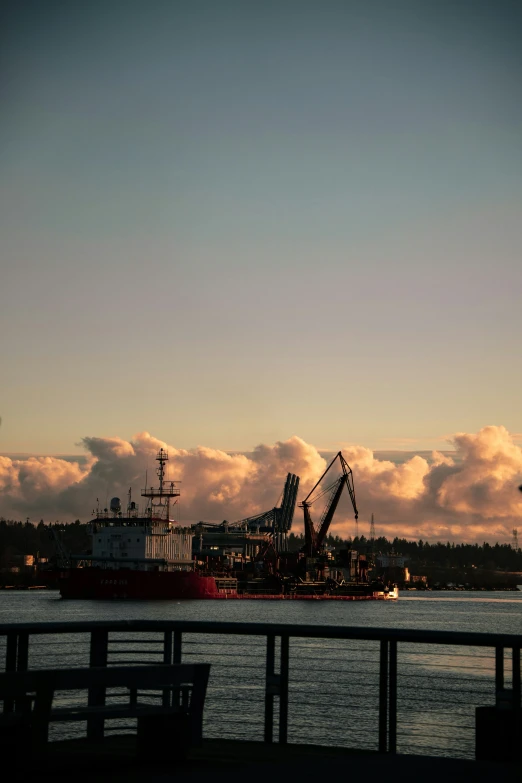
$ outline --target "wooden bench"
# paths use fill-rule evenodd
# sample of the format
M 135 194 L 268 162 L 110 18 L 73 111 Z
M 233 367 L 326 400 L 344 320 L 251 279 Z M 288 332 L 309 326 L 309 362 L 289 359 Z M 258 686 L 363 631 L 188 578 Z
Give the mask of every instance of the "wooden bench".
M 159 741 L 165 733 L 174 741 L 173 730 L 183 725 L 184 733 L 183 744 L 199 744 L 202 739 L 203 709 L 210 669 L 210 664 L 161 664 L 141 666 L 118 666 L 22 671 L 0 673 L 0 698 L 4 703 L 4 710 L 0 715 L 0 731 L 17 728 L 23 732 L 26 741 L 30 736 L 32 748 L 47 743 L 49 724 L 53 722 L 85 721 L 98 727 L 98 736 L 103 737 L 104 720 L 109 719 L 138 719 L 138 746 L 157 736 Z M 69 706 L 53 706 L 56 691 L 87 691 L 88 702 Z M 152 697 L 150 691 L 160 691 L 157 703 L 139 702 L 142 696 Z M 126 689 L 126 693 L 106 694 L 106 689 Z M 118 697 L 118 702 L 110 701 L 111 697 Z M 121 702 L 122 696 L 128 700 Z

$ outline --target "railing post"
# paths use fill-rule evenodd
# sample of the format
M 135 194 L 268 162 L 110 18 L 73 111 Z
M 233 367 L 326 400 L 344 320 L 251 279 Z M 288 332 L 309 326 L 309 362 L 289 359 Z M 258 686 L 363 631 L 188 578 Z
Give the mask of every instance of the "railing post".
M 177 630 L 174 633 L 173 664 L 180 664 L 182 660 L 182 632 Z
M 388 753 L 396 753 L 397 737 L 397 643 L 395 639 L 389 642 L 389 703 L 388 707 L 389 711 L 389 725 L 388 748 Z
M 172 645 L 172 631 L 164 631 L 163 654 L 163 663 L 168 665 L 172 663 L 172 656 L 173 652 Z M 164 688 L 162 694 L 162 703 L 164 707 L 169 707 L 172 703 L 172 690 L 168 688 Z
M 6 657 L 5 672 L 16 671 L 17 657 L 18 635 L 16 631 L 7 634 L 6 649 Z M 4 712 L 12 712 L 14 709 L 14 699 L 4 699 Z
M 21 632 L 18 636 L 17 661 L 17 667 L 16 667 L 18 671 L 26 671 L 28 668 L 28 658 L 29 636 L 28 632 Z
M 516 738 L 520 737 L 522 726 L 521 682 L 521 670 L 520 663 L 521 647 L 512 647 L 512 684 L 513 694 L 514 716 L 514 724 L 513 731 Z
M 6 659 L 6 664 L 5 671 L 16 671 L 17 653 L 18 639 L 18 635 L 16 631 L 7 634 Z
M 90 666 L 106 666 L 108 657 L 108 631 L 103 629 L 96 629 L 91 632 L 90 653 Z M 88 719 L 87 724 L 87 735 L 88 739 L 96 740 L 103 739 L 104 733 L 104 719 L 99 717 L 93 717 Z M 94 686 L 89 689 L 88 696 L 88 706 L 99 706 L 105 704 L 105 687 L 101 686 Z
M 495 688 L 496 692 L 502 690 L 504 686 L 504 647 L 496 647 L 495 652 Z
M 265 743 L 273 743 L 273 703 L 274 697 L 278 692 L 278 687 L 276 683 L 277 678 L 275 674 L 275 636 L 268 634 L 267 639 L 266 664 L 265 689 L 265 710 L 264 733 L 264 739 Z
M 512 652 L 512 684 L 514 704 L 515 708 L 521 709 L 521 672 L 520 661 L 521 647 L 513 647 Z
M 29 635 L 27 632 L 19 632 L 18 637 L 16 659 L 16 671 L 27 671 L 28 667 L 28 657 Z M 15 709 L 18 709 L 18 706 L 15 702 Z
M 163 664 L 172 664 L 172 632 L 168 631 L 164 631 L 163 652 Z
M 165 633 L 164 662 L 169 663 L 180 664 L 182 659 L 182 632 L 177 630 L 173 632 L 169 631 Z M 163 690 L 163 703 L 166 707 L 170 704 L 179 703 L 182 695 L 179 690 L 175 692 L 168 688 Z
M 279 698 L 280 703 L 279 720 L 279 743 L 283 744 L 287 744 L 288 724 L 288 697 L 289 675 L 289 636 L 285 635 L 281 637 L 281 656 L 280 675 Z
M 387 713 L 388 691 L 388 640 L 381 640 L 380 645 L 380 665 L 379 688 L 379 752 L 383 753 L 387 753 Z

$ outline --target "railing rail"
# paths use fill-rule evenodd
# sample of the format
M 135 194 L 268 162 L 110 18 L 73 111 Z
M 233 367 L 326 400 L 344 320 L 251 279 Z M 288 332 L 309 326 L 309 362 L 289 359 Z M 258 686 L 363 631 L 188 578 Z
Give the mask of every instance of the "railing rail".
M 210 621 L 183 621 L 131 620 L 127 621 L 82 621 L 0 624 L 0 637 L 13 633 L 44 634 L 89 632 L 99 629 L 111 631 L 172 631 L 179 630 L 183 632 L 249 635 L 267 635 L 318 638 L 380 640 L 394 640 L 398 642 L 406 642 L 434 644 L 451 644 L 455 645 L 510 648 L 522 646 L 522 634 L 509 634 L 403 629 L 275 623 L 216 622 Z
M 474 706 L 487 700 L 494 705 L 497 694 L 508 690 L 517 721 L 520 721 L 521 683 L 520 658 L 522 635 L 264 623 L 135 620 L 117 621 L 0 624 L 0 667 L 7 671 L 55 666 L 61 655 L 66 666 L 85 665 L 82 654 L 91 666 L 144 663 L 180 663 L 188 658 L 212 662 L 214 673 L 214 695 L 209 693 L 209 710 L 215 717 L 209 729 L 226 725 L 230 732 L 241 730 L 245 711 L 263 741 L 285 743 L 311 734 L 328 744 L 328 729 L 318 735 L 314 723 L 325 727 L 332 711 L 340 720 L 360 724 L 358 737 L 374 743 L 381 753 L 406 752 L 430 747 L 437 726 L 443 725 L 442 756 L 458 752 L 458 737 L 462 735 L 463 756 L 471 754 L 474 725 Z M 100 718 L 89 721 L 86 734 L 93 739 L 103 737 L 106 726 Z M 98 688 L 89 693 L 89 705 L 102 704 L 106 692 Z M 13 710 L 14 704 L 4 703 L 4 710 Z

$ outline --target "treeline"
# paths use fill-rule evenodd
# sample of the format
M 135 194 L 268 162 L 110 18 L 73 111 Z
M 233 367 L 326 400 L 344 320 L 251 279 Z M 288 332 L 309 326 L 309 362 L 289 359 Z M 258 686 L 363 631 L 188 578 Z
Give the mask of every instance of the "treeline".
M 88 525 L 77 520 L 73 523 L 65 524 L 57 523 L 45 523 L 42 519 L 37 525 L 30 522 L 13 521 L 0 518 L 0 567 L 5 568 L 16 564 L 20 557 L 27 555 L 39 556 L 41 558 L 54 559 L 60 546 L 68 553 L 83 553 L 92 545 L 88 529 Z
M 412 542 L 402 538 L 395 538 L 391 541 L 383 537 L 376 538 L 373 542 L 363 536 L 345 539 L 336 536 L 328 535 L 325 543 L 335 551 L 346 548 L 351 548 L 369 554 L 389 554 L 393 551 L 404 556 L 410 566 L 449 568 L 472 568 L 492 570 L 522 571 L 522 549 L 514 550 L 510 544 L 475 544 L 440 542 L 431 544 L 422 540 Z M 296 551 L 304 545 L 304 535 L 289 534 L 288 541 L 289 550 Z
M 522 571 L 522 549 L 515 550 L 509 544 L 476 544 L 432 543 L 396 538 L 390 541 L 384 537 L 376 538 L 373 543 L 364 536 L 344 539 L 338 536 L 328 535 L 325 544 L 337 552 L 341 549 L 352 548 L 366 554 L 388 554 L 393 551 L 406 557 L 409 566 L 422 567 L 456 568 L 461 569 L 474 567 L 478 569 Z M 42 520 L 37 524 L 0 518 L 0 567 L 7 567 L 23 555 L 31 555 L 51 559 L 55 557 L 60 546 L 68 553 L 83 553 L 89 550 L 91 543 L 88 525 L 77 520 L 73 523 L 46 523 Z M 304 535 L 291 533 L 288 537 L 288 548 L 292 551 L 298 551 L 304 544 Z

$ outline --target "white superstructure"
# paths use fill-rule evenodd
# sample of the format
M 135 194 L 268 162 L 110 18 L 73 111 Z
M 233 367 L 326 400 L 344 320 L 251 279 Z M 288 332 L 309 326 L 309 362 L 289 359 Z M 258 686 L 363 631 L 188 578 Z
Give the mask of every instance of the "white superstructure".
M 132 525 L 126 521 L 99 525 L 95 523 L 93 529 L 92 556 L 93 564 L 105 567 L 111 567 L 111 560 L 115 567 L 121 568 L 122 561 L 128 562 L 129 567 L 144 570 L 170 570 L 174 568 L 192 566 L 192 533 L 182 529 L 165 528 L 154 524 L 147 524 L 148 520 L 136 519 Z
M 95 519 L 92 524 L 92 554 L 89 558 L 94 566 L 105 568 L 121 568 L 124 563 L 130 568 L 141 570 L 185 570 L 193 568 L 192 549 L 193 534 L 189 529 L 177 527 L 170 517 L 170 509 L 171 499 L 175 502 L 180 493 L 175 482 L 166 482 L 164 478 L 165 463 L 168 459 L 168 453 L 161 448 L 156 459 L 160 463 L 157 471 L 159 479 L 159 488 L 148 487 L 140 494 L 150 500 L 145 513 L 140 515 L 135 503 L 131 501 L 131 494 L 129 489 L 127 512 L 122 512 L 119 498 L 112 498 L 109 509 L 97 510 Z

